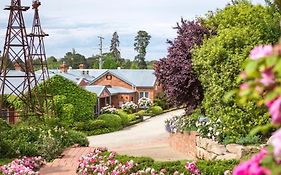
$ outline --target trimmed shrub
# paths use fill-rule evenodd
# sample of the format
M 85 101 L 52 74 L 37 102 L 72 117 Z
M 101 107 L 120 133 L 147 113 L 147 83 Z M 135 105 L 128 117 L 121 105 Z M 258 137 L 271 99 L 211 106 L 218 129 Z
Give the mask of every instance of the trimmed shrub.
M 135 114 L 129 114 L 128 117 L 129 122 L 135 121 L 137 118 Z
M 86 121 L 92 118 L 93 114 L 93 109 L 96 104 L 97 97 L 96 94 L 90 92 L 78 86 L 74 83 L 72 81 L 68 80 L 61 76 L 56 75 L 51 78 L 47 80 L 45 84 L 46 86 L 46 90 L 47 94 L 51 94 L 54 96 L 58 96 L 58 95 L 62 98 L 56 99 L 59 101 L 57 101 L 55 106 L 58 111 L 57 111 L 59 119 L 60 118 L 67 118 L 72 117 L 73 121 Z M 43 91 L 44 85 L 40 84 L 38 89 L 39 93 Z M 66 116 L 63 116 L 63 115 L 62 108 L 70 113 Z M 64 104 L 70 104 L 74 106 L 72 108 L 70 105 L 64 106 Z
M 149 111 L 153 114 L 157 115 L 163 113 L 163 109 L 159 106 L 151 106 L 153 107 L 149 108 Z
M 115 114 L 103 114 L 101 115 L 96 119 L 101 120 L 102 120 L 106 122 L 106 127 L 112 129 L 110 128 L 117 130 L 121 129 L 122 127 L 122 120 L 120 116 Z
M 171 105 L 169 103 L 167 97 L 164 92 L 159 92 L 161 93 L 158 93 L 154 101 L 154 105 L 159 106 L 164 110 L 166 110 L 166 109 L 170 108 Z
M 119 115 L 122 121 L 122 125 L 125 126 L 129 123 L 129 121 L 128 114 L 124 111 L 119 109 L 118 111 L 117 109 L 117 115 Z

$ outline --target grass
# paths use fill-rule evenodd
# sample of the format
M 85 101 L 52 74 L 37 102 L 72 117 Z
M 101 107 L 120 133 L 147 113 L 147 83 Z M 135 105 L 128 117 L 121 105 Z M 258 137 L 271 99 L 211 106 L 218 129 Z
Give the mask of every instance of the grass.
M 15 159 L 10 159 L 6 158 L 4 159 L 0 159 L 0 166 L 4 165 L 13 161 Z

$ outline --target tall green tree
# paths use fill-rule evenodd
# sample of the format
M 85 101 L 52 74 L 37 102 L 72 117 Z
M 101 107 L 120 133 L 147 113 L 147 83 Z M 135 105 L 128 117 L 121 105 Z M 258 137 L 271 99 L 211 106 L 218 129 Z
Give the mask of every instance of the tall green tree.
M 73 52 L 67 52 L 65 56 L 63 56 L 65 57 L 60 60 L 65 62 L 65 63 L 73 68 L 77 69 L 79 66 L 79 64 L 85 64 L 85 66 L 88 66 L 87 63 L 85 56 L 82 55 L 76 52 L 74 48 L 72 51 Z
M 137 62 L 139 68 L 142 69 L 147 69 L 147 65 L 145 61 L 146 51 L 146 49 L 148 45 L 150 42 L 151 36 L 145 31 L 140 30 L 139 32 L 138 30 L 137 37 L 136 35 L 134 42 L 135 40 L 134 47 L 136 48 L 134 48 L 138 53 L 139 54 L 135 57 L 135 61 Z
M 121 56 L 119 49 L 118 49 L 120 44 L 119 37 L 117 33 L 118 32 L 114 32 L 111 40 L 110 51 L 115 59 L 118 61 L 119 61 L 121 57 L 120 54 Z

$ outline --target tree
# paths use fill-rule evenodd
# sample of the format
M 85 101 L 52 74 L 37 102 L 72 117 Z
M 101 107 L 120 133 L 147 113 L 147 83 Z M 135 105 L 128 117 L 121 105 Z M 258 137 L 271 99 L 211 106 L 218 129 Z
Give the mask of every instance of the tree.
M 219 118 L 223 121 L 225 129 L 225 133 L 230 139 L 241 137 L 245 137 L 249 132 L 254 127 L 268 122 L 268 116 L 263 106 L 257 107 L 252 101 L 242 106 L 233 99 L 224 100 L 225 95 L 230 91 L 239 87 L 240 83 L 237 79 L 248 56 L 251 49 L 260 44 L 268 44 L 277 42 L 281 34 L 279 25 L 280 15 L 275 11 L 270 8 L 259 5 L 254 5 L 247 3 L 239 3 L 235 5 L 229 6 L 222 10 L 218 10 L 214 15 L 206 17 L 205 25 L 217 29 L 217 35 L 205 40 L 203 44 L 195 49 L 192 56 L 193 68 L 197 74 L 204 90 L 204 99 L 201 104 L 205 108 L 206 116 L 215 121 Z
M 87 63 L 85 56 L 82 55 L 76 52 L 74 48 L 72 51 L 73 52 L 67 52 L 65 56 L 63 56 L 65 57 L 60 60 L 65 62 L 65 63 L 73 68 L 78 68 L 80 64 L 85 64 L 83 65 L 88 66 Z
M 104 53 L 103 56 L 103 69 L 115 69 L 120 66 L 119 65 L 118 63 L 120 63 L 116 61 L 113 55 L 113 53 Z
M 281 1 L 279 0 L 265 0 L 265 3 L 269 6 L 273 8 L 280 13 L 281 13 Z
M 119 37 L 116 31 L 115 33 L 114 31 L 111 41 L 110 51 L 115 59 L 118 61 L 119 61 L 121 57 L 120 55 L 120 51 L 118 49 L 120 43 L 119 41 Z
M 139 68 L 142 69 L 146 69 L 147 67 L 145 60 L 146 53 L 146 49 L 148 45 L 150 42 L 151 36 L 145 31 L 141 31 L 143 30 L 139 31 L 136 37 L 135 38 L 134 48 L 138 53 L 139 54 L 135 57 L 135 61 L 137 62 Z
M 182 19 L 180 24 L 178 23 L 176 28 L 178 36 L 173 41 L 169 41 L 170 46 L 168 49 L 168 53 L 167 58 L 160 59 L 155 65 L 155 72 L 157 79 L 163 86 L 166 95 L 167 95 L 169 102 L 175 105 L 186 105 L 187 112 L 192 112 L 201 102 L 203 98 L 203 92 L 202 87 L 195 74 L 192 69 L 192 62 L 191 60 L 192 56 L 191 52 L 193 48 L 197 45 L 201 45 L 205 37 L 210 35 L 209 31 L 206 27 L 202 26 L 199 21 L 187 21 Z
M 47 61 L 48 69 L 55 69 L 59 68 L 60 64 L 60 62 L 58 62 L 58 60 L 53 56 L 49 57 L 48 56 Z

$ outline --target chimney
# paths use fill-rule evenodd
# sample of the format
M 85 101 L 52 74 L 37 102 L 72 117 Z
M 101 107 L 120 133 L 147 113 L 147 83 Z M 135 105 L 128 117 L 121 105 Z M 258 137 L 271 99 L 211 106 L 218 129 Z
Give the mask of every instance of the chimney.
M 15 70 L 18 71 L 23 71 L 23 70 L 20 64 L 19 63 L 15 63 L 14 66 Z
M 59 68 L 61 73 L 67 73 L 68 69 L 68 67 L 65 63 L 64 61 L 62 65 L 61 64 Z
M 85 65 L 83 64 L 79 64 L 79 69 L 85 69 Z

